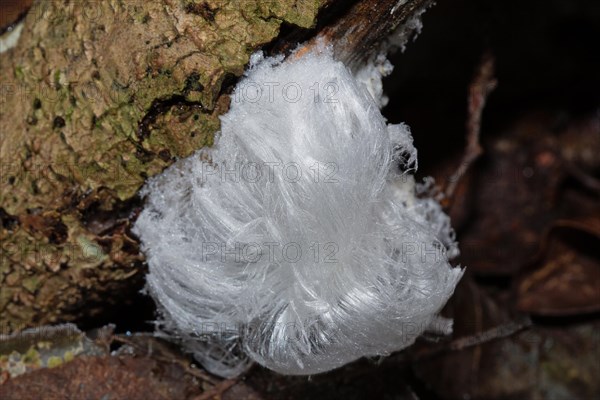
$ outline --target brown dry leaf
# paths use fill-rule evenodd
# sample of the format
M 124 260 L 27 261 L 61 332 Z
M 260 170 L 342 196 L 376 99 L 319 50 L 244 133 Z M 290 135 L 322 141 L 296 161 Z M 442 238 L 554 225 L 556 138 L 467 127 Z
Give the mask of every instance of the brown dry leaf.
M 448 393 L 450 398 L 459 397 L 476 391 L 479 384 L 478 372 L 486 369 L 491 358 L 482 354 L 482 346 L 470 347 L 460 351 L 448 352 L 449 347 L 447 343 L 442 343 L 437 346 L 442 349 L 441 353 L 432 349 L 432 343 L 419 342 L 410 350 L 415 361 L 414 366 L 417 375 L 422 381 L 432 385 L 436 391 Z M 444 314 L 454 319 L 453 338 L 474 337 L 483 332 L 510 322 L 512 318 L 502 306 L 479 288 L 470 275 L 466 275 L 458 285 L 454 295 L 449 302 L 445 310 Z
M 438 399 L 479 399 L 483 400 L 504 399 L 578 399 L 587 400 L 600 390 L 600 385 L 596 378 L 600 373 L 600 347 L 598 343 L 599 321 L 555 327 L 534 326 L 516 333 L 512 322 L 519 318 L 508 314 L 506 293 L 489 293 L 473 282 L 466 276 L 459 286 L 447 310 L 454 317 L 455 325 L 454 341 L 444 344 L 418 343 L 415 348 L 409 350 L 413 355 L 412 365 L 416 376 L 425 386 L 426 391 Z M 467 346 L 454 346 L 462 342 Z M 431 347 L 439 347 L 441 351 L 437 351 Z
M 149 400 L 186 399 L 202 391 L 197 379 L 185 373 L 182 367 L 176 364 L 159 362 L 153 359 L 144 357 L 121 356 L 89 357 L 85 356 L 56 368 L 42 369 L 11 379 L 0 387 L 0 396 L 3 400 L 52 399 L 144 399 Z
M 416 374 L 439 399 L 463 399 L 468 398 L 473 400 L 516 399 L 533 399 L 537 400 L 550 399 L 588 400 L 594 398 L 600 390 L 600 384 L 597 377 L 600 373 L 598 337 L 599 323 L 594 323 L 546 328 L 537 326 L 508 338 L 491 341 L 476 347 L 448 353 L 415 365 Z M 481 360 L 475 365 L 468 361 L 474 359 Z
M 51 368 L 66 363 L 71 362 L 74 358 L 86 355 L 91 356 L 105 355 L 109 354 L 108 343 L 103 338 L 109 340 L 114 327 L 109 325 L 95 331 L 95 341 L 72 324 L 62 324 L 64 325 L 46 326 L 30 329 L 9 335 L 0 335 L 0 385 L 7 380 L 41 368 Z
M 594 179 L 599 163 L 597 151 L 593 151 L 600 139 L 600 129 L 596 116 L 571 125 L 584 128 L 556 128 L 556 118 L 546 114 L 532 114 L 520 120 L 502 135 L 486 140 L 484 157 L 468 181 L 467 193 L 459 193 L 450 213 L 460 221 L 471 220 L 459 234 L 462 256 L 460 262 L 481 275 L 514 275 L 534 260 L 546 230 L 558 220 L 589 214 L 591 210 L 597 210 L 598 199 L 593 190 L 598 184 Z
M 518 138 L 507 137 L 496 140 L 491 146 L 487 146 L 485 164 L 479 169 L 477 177 L 472 182 L 474 200 L 473 223 L 461 237 L 461 262 L 472 270 L 484 274 L 513 274 L 536 253 L 541 233 L 547 225 L 555 216 L 553 200 L 555 191 L 561 178 L 559 161 L 547 145 L 533 137 Z
M 600 220 L 589 218 L 582 221 L 574 220 L 557 221 L 552 230 L 548 233 L 538 262 L 534 264 L 532 270 L 523 275 L 517 284 L 517 306 L 520 310 L 535 314 L 549 316 L 565 316 L 600 311 Z
M 52 332 L 53 336 L 42 336 L 37 330 L 27 336 L 23 334 L 3 344 L 12 358 L 6 359 L 9 366 L 18 367 L 22 364 L 12 363 L 16 349 L 27 348 L 28 338 L 44 348 L 34 354 L 30 348 L 24 359 L 33 361 L 35 365 L 24 365 L 20 374 L 4 374 L 5 383 L 0 385 L 0 400 L 20 399 L 141 399 L 145 400 L 174 399 L 208 400 L 212 399 L 261 400 L 261 395 L 249 386 L 237 380 L 221 380 L 192 365 L 189 357 L 182 353 L 176 346 L 147 334 L 127 335 L 113 335 L 111 326 L 93 332 L 94 340 L 89 339 L 73 325 L 66 326 L 44 327 L 42 332 Z M 96 351 L 86 350 L 86 345 L 80 345 L 73 351 L 73 338 L 81 340 L 82 336 Z M 107 347 L 112 340 L 123 345 L 112 356 L 108 355 Z M 69 355 L 63 356 L 66 351 Z

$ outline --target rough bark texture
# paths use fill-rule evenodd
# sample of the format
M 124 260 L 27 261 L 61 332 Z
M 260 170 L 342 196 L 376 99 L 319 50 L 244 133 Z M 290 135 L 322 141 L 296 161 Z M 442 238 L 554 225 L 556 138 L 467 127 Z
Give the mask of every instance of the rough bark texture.
M 228 96 L 220 96 L 222 84 L 229 76 L 240 76 L 252 51 L 276 37 L 283 22 L 307 28 L 313 25 L 320 5 L 317 0 L 261 1 L 215 1 L 199 2 L 167 0 L 159 2 L 123 1 L 74 2 L 42 1 L 35 3 L 25 20 L 25 27 L 18 47 L 0 57 L 0 80 L 2 84 L 2 108 L 0 112 L 2 175 L 1 185 L 2 241 L 0 312 L 3 326 L 8 330 L 74 318 L 81 314 L 80 306 L 117 292 L 142 270 L 136 242 L 128 232 L 132 200 L 146 178 L 159 172 L 177 157 L 189 156 L 194 150 L 212 143 L 212 135 L 219 128 L 218 116 L 227 108 Z
M 0 326 L 5 333 L 36 325 L 67 321 L 99 311 L 95 305 L 117 304 L 135 279 L 142 279 L 143 258 L 129 228 L 140 206 L 136 194 L 146 179 L 162 171 L 177 158 L 187 156 L 199 148 L 211 145 L 219 124 L 218 116 L 226 111 L 230 100 L 223 88 L 242 73 L 251 53 L 278 36 L 282 23 L 301 28 L 314 27 L 319 10 L 334 0 L 223 0 L 219 1 L 165 0 L 153 2 L 114 0 L 106 1 L 36 1 L 25 19 L 25 27 L 17 47 L 0 56 L 0 145 L 1 167 L 0 192 L 1 243 L 0 272 Z M 351 60 L 358 47 L 362 55 L 388 32 L 430 1 L 363 1 L 347 7 L 347 14 L 324 32 L 342 59 Z M 374 33 L 363 26 L 376 15 L 377 27 Z M 314 35 L 315 30 L 302 32 Z

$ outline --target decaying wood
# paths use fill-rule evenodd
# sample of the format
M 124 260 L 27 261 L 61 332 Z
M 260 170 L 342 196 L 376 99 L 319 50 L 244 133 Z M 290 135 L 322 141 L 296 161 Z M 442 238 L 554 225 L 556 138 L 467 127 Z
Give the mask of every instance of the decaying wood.
M 412 34 L 413 27 L 410 23 L 414 18 L 419 16 L 425 9 L 432 5 L 433 0 L 382 0 L 378 1 L 362 1 L 355 4 L 348 13 L 343 16 L 336 24 L 326 27 L 321 31 L 318 37 L 324 39 L 329 43 L 333 44 L 335 57 L 343 61 L 352 68 L 356 68 L 370 57 L 378 52 L 382 44 L 390 34 L 400 28 L 404 30 L 397 34 L 406 35 Z
M 289 25 L 311 37 L 327 38 L 339 58 L 354 66 L 375 50 L 381 40 L 430 4 L 430 0 L 365 0 L 342 4 L 342 0 L 232 0 L 92 1 L 60 1 L 36 0 L 24 21 L 24 28 L 17 47 L 0 56 L 0 209 L 2 253 L 0 259 L 0 328 L 6 333 L 32 326 L 73 320 L 93 315 L 109 304 L 119 304 L 141 287 L 144 267 L 137 240 L 129 231 L 142 204 L 136 194 L 145 181 L 182 157 L 212 143 L 214 133 L 219 129 L 219 116 L 229 108 L 228 88 L 243 72 L 251 53 L 276 39 L 283 24 Z

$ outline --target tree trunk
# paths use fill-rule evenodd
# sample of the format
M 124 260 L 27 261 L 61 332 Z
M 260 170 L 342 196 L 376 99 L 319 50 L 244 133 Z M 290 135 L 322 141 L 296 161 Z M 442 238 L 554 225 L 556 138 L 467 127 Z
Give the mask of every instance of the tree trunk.
M 430 4 L 430 0 L 363 0 L 348 4 L 341 0 L 224 0 L 218 1 L 166 0 L 151 2 L 125 0 L 93 1 L 36 1 L 28 12 L 17 47 L 0 56 L 0 208 L 2 253 L 0 257 L 0 325 L 4 333 L 36 325 L 67 321 L 95 314 L 103 305 L 119 303 L 140 285 L 144 270 L 143 257 L 130 228 L 141 206 L 137 192 L 147 178 L 160 172 L 175 160 L 213 143 L 213 135 L 219 128 L 219 116 L 229 108 L 228 88 L 243 72 L 251 53 L 269 42 L 273 52 L 290 49 L 299 41 L 319 36 L 334 45 L 336 55 L 351 65 L 357 65 L 376 50 L 381 38 Z M 279 36 L 283 23 L 294 28 Z

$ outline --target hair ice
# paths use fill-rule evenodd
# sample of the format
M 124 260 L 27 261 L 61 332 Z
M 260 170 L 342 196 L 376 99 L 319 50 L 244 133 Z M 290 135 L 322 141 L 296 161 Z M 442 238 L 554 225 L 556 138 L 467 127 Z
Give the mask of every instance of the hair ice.
M 225 377 L 239 374 L 253 361 L 283 374 L 313 374 L 330 370 L 364 356 L 385 355 L 411 345 L 418 335 L 443 320 L 436 316 L 451 295 L 463 272 L 447 261 L 458 252 L 449 220 L 435 199 L 418 197 L 411 171 L 416 169 L 418 158 L 406 125 L 387 125 L 373 98 L 344 65 L 333 59 L 330 51 L 321 49 L 290 60 L 254 56 L 251 67 L 234 91 L 230 111 L 221 118 L 222 126 L 214 147 L 181 160 L 150 181 L 143 190 L 147 203 L 133 230 L 140 237 L 149 267 L 147 285 L 161 312 L 160 329 L 181 339 L 185 345 L 208 370 Z

